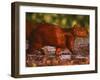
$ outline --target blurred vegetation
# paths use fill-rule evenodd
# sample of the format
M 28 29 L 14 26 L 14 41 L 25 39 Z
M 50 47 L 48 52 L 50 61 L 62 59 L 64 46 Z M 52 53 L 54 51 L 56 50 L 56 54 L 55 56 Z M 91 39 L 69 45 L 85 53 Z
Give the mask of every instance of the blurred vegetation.
M 77 24 L 81 25 L 83 27 L 87 27 L 85 28 L 89 29 L 89 15 L 78 15 L 66 14 L 62 14 L 48 13 L 26 13 L 26 19 L 33 22 L 34 23 L 48 23 L 58 25 L 63 28 L 68 28 L 72 27 Z

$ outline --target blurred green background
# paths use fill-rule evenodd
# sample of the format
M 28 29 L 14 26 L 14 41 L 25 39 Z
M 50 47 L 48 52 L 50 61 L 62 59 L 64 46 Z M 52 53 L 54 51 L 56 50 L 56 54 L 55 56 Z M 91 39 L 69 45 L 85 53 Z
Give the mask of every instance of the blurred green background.
M 63 28 L 68 28 L 72 27 L 77 24 L 81 25 L 81 27 L 87 27 L 85 28 L 89 29 L 89 15 L 78 15 L 64 14 L 49 13 L 28 13 L 30 12 L 26 13 L 26 19 L 30 21 L 33 21 L 31 22 L 35 24 L 38 23 L 48 23 L 58 25 Z

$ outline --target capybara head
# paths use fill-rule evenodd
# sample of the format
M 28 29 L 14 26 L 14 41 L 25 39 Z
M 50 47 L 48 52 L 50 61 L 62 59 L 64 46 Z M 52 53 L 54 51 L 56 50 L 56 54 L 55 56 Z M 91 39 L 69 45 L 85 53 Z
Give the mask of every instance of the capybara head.
M 80 27 L 82 26 L 75 25 L 72 29 L 72 34 L 73 32 L 74 36 L 81 37 L 87 37 L 88 36 L 88 32 L 86 28 L 84 27 Z

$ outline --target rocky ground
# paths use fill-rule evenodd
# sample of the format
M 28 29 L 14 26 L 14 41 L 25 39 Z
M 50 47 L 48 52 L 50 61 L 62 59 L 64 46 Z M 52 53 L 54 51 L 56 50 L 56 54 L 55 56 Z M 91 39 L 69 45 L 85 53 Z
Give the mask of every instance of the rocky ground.
M 27 52 L 26 57 L 26 66 L 29 67 L 34 67 L 38 66 L 36 67 L 45 66 L 51 66 L 66 65 L 78 65 L 89 64 L 89 44 L 88 44 L 89 42 L 88 41 L 90 40 L 86 39 L 77 38 L 75 41 L 75 44 L 73 53 L 71 52 L 66 48 L 66 49 L 61 51 L 61 55 L 57 56 L 55 54 L 55 47 L 49 46 L 45 46 L 42 48 L 45 54 L 44 54 L 40 51 L 36 50 L 35 53 L 36 54 L 28 54 Z
M 64 65 L 78 65 L 85 64 L 89 64 L 89 57 L 88 56 L 86 57 L 79 57 L 76 55 L 71 56 L 71 58 L 69 59 L 65 58 L 67 59 L 61 59 L 60 56 L 52 56 L 52 57 L 44 55 L 39 56 L 31 55 L 27 55 L 26 66 L 29 67 L 43 66 L 51 66 Z

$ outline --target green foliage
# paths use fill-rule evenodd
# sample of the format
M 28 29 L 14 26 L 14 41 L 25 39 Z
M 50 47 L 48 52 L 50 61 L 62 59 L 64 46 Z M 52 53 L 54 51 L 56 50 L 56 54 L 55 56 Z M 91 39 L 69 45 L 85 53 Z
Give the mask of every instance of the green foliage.
M 48 23 L 58 25 L 63 28 L 68 28 L 72 27 L 76 24 L 79 24 L 83 27 L 87 27 L 88 29 L 89 25 L 89 16 L 87 15 L 76 15 L 66 14 L 62 14 L 48 13 L 26 13 L 26 19 L 32 21 L 34 23 Z

